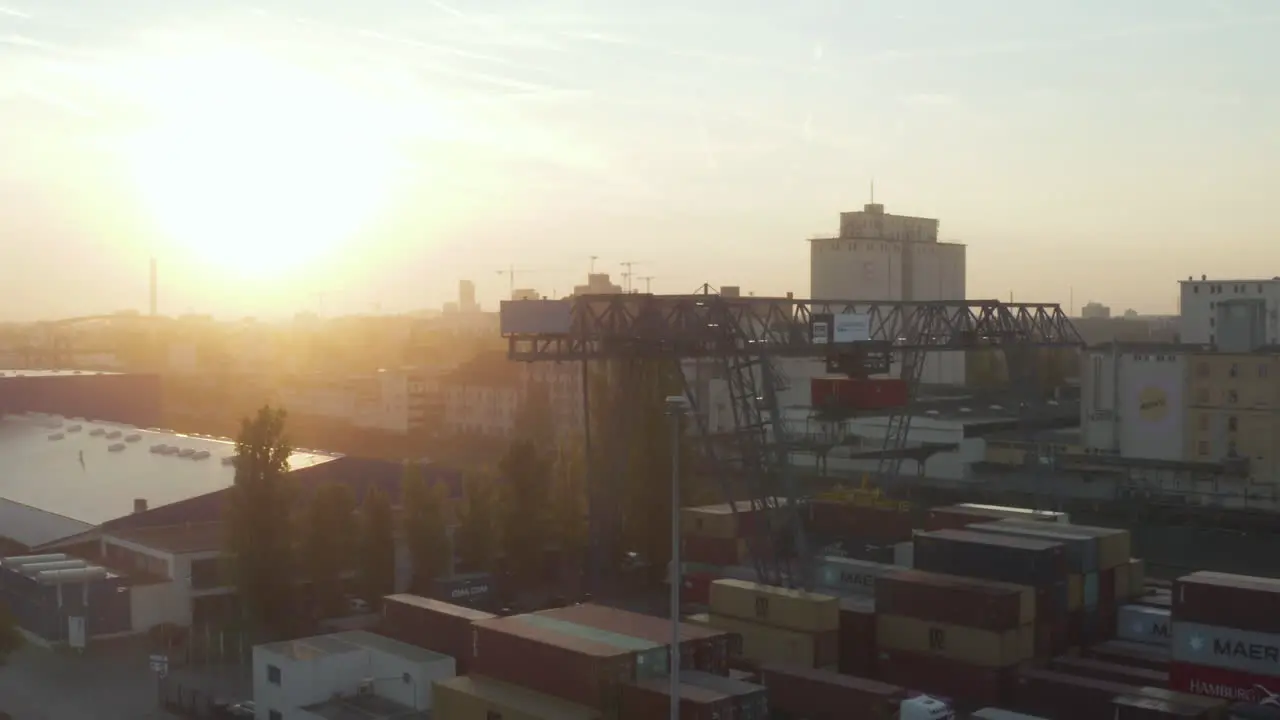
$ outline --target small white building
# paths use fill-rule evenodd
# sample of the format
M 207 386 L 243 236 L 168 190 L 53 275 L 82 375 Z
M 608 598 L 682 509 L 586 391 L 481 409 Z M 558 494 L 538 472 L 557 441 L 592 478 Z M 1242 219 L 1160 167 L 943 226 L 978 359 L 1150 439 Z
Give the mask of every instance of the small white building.
M 1280 276 L 1269 279 L 1209 279 L 1203 275 L 1198 280 L 1190 278 L 1180 282 L 1180 339 L 1182 343 L 1201 345 L 1213 345 L 1230 352 L 1248 352 L 1258 346 L 1280 344 Z
M 365 631 L 350 631 L 256 646 L 253 651 L 253 680 L 256 720 L 310 720 L 352 717 L 385 718 L 425 718 L 432 707 L 432 683 L 456 676 L 456 661 L 450 657 Z
M 1111 344 L 1086 351 L 1081 371 L 1081 424 L 1083 445 L 1090 451 L 1124 457 L 1176 461 L 1183 460 L 1186 404 L 1185 391 L 1189 367 L 1185 347 L 1171 344 Z

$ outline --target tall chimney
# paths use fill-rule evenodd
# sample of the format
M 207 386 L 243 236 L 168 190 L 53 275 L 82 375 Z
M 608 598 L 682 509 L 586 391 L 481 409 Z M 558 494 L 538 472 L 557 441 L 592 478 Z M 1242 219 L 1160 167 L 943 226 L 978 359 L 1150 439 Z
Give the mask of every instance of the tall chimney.
M 158 290 L 157 265 L 157 260 L 153 257 L 150 261 L 149 307 L 150 315 L 154 317 L 157 313 Z

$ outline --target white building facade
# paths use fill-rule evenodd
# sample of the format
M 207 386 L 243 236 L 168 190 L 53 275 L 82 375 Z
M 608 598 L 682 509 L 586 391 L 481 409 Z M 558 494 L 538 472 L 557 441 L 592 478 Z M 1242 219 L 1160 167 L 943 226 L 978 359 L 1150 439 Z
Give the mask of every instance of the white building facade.
M 1226 352 L 1247 352 L 1261 345 L 1272 345 L 1280 343 L 1280 278 L 1245 280 L 1212 280 L 1202 275 L 1199 280 L 1190 279 L 1180 282 L 1180 339 L 1182 343 L 1214 346 Z
M 323 706 L 361 703 L 376 698 L 400 706 L 406 711 L 429 711 L 432 706 L 432 683 L 457 676 L 454 658 L 364 631 L 350 631 L 335 634 L 255 646 L 253 650 L 253 680 L 256 720 L 312 720 L 328 716 L 321 711 Z
M 1086 351 L 1081 370 L 1081 415 L 1082 445 L 1093 452 L 1136 458 L 1176 461 L 1183 459 L 1185 443 L 1186 390 L 1189 370 L 1188 356 L 1167 345 L 1153 345 L 1147 346 L 1112 346 Z
M 405 435 L 422 426 L 433 399 L 432 385 L 424 372 L 414 369 L 382 369 L 371 375 L 352 377 L 309 377 L 279 389 L 279 397 L 282 405 L 297 414 L 348 423 L 357 428 Z
M 865 206 L 863 211 L 842 213 L 838 237 L 811 239 L 811 298 L 822 300 L 909 301 L 962 300 L 966 298 L 966 245 L 938 242 L 939 221 L 935 219 L 885 214 L 883 205 L 873 203 Z M 964 353 L 928 354 L 921 381 L 933 384 L 959 385 L 965 382 Z

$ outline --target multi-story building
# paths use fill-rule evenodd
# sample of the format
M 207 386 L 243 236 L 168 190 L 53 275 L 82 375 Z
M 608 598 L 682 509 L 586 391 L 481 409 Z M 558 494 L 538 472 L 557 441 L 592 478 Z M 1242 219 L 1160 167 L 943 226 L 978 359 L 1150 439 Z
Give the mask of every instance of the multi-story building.
M 1150 343 L 1120 345 L 1115 343 L 1088 349 L 1081 370 L 1081 419 L 1082 445 L 1090 452 L 1141 459 L 1181 461 L 1184 456 L 1187 370 L 1189 347 L 1171 344 Z
M 505 353 L 496 352 L 480 355 L 440 378 L 439 387 L 445 429 L 453 433 L 508 438 L 516 428 L 522 408 L 532 392 L 545 392 L 550 409 L 552 425 L 557 435 L 570 435 L 581 431 L 583 419 L 581 367 L 571 363 L 515 363 L 506 358 Z
M 966 245 L 938 241 L 939 220 L 934 219 L 886 214 L 882 204 L 870 203 L 862 211 L 841 213 L 839 236 L 810 239 L 811 265 L 811 297 L 816 299 L 886 301 L 963 300 L 966 295 Z M 964 353 L 955 352 L 928 354 L 922 376 L 924 383 L 959 385 L 965 382 Z
M 1264 348 L 1253 353 L 1199 353 L 1190 358 L 1187 428 L 1184 448 L 1187 459 L 1199 461 L 1247 461 L 1250 478 L 1257 483 L 1274 483 L 1280 479 L 1280 349 Z
M 1098 302 L 1089 302 L 1084 305 L 1081 311 L 1081 317 L 1085 319 L 1107 319 L 1111 317 L 1111 308 Z
M 1247 352 L 1259 346 L 1280 344 L 1280 278 L 1260 279 L 1209 280 L 1203 274 L 1199 280 L 1191 278 L 1180 282 L 1180 330 L 1182 342 L 1212 345 L 1224 352 Z
M 423 427 L 434 400 L 432 389 L 427 373 L 419 369 L 382 369 L 371 375 L 339 377 L 309 376 L 278 390 L 280 403 L 292 412 L 300 415 L 347 423 L 356 428 L 400 434 L 408 434 Z

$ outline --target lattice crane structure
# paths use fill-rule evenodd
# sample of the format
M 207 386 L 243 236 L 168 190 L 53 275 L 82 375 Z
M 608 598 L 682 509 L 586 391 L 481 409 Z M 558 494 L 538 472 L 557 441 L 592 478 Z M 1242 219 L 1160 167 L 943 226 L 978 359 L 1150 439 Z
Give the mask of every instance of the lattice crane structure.
M 720 296 L 705 285 L 701 293 L 688 295 L 623 294 L 578 296 L 556 301 L 503 302 L 501 324 L 512 361 L 583 361 L 585 382 L 589 361 L 633 361 L 670 363 L 678 367 L 690 360 L 712 364 L 727 385 L 734 423 L 729 435 L 712 433 L 702 398 L 686 373 L 681 372 L 704 455 L 734 510 L 750 508 L 770 521 L 754 524 L 746 543 L 761 581 L 806 588 L 812 584 L 808 552 L 797 503 L 803 496 L 788 471 L 789 449 L 777 396 L 788 383 L 773 363 L 778 358 L 825 359 L 828 371 L 860 378 L 897 371 L 908 387 L 908 404 L 891 411 L 881 451 L 859 457 L 878 457 L 881 476 L 897 476 L 903 462 L 922 367 L 929 352 L 992 349 L 1004 352 L 1011 368 L 1043 348 L 1084 346 L 1078 333 L 1057 304 L 1004 303 L 995 300 L 919 301 L 852 301 Z M 590 470 L 592 548 L 600 550 L 610 518 L 597 516 L 621 490 L 603 479 L 620 475 Z M 593 575 L 599 572 L 597 555 Z

